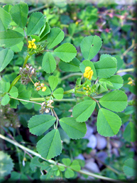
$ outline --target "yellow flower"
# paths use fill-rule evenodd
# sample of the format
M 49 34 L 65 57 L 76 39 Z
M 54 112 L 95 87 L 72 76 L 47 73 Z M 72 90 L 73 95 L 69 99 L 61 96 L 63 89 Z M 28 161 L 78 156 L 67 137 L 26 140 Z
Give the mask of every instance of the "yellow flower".
M 85 69 L 85 71 L 83 75 L 84 77 L 90 80 L 92 79 L 93 73 L 93 69 L 92 71 L 91 67 L 87 66 Z
M 129 82 L 127 84 L 131 85 L 131 86 L 135 85 L 134 80 L 130 77 L 128 78 Z
M 42 91 L 45 92 L 47 88 L 46 87 L 42 87 Z
M 37 48 L 35 43 L 33 43 L 37 40 L 33 39 L 31 40 L 33 41 L 28 41 L 28 48 L 31 48 L 36 49 Z
M 79 22 L 77 21 L 75 23 L 77 26 Z

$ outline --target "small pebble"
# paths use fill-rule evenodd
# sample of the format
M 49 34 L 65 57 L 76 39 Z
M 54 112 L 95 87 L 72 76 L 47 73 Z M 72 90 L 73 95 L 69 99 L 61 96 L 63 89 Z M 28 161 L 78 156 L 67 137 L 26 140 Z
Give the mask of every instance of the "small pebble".
M 81 154 L 80 154 L 76 157 L 74 158 L 77 159 L 85 160 L 84 156 Z
M 86 162 L 85 167 L 86 168 L 90 171 L 94 172 L 95 173 L 99 173 L 100 171 L 97 164 L 93 161 L 95 160 L 91 158 L 91 159 Z
M 88 125 L 86 125 L 87 129 L 87 131 L 84 137 L 82 138 L 89 138 L 93 132 L 93 128 Z
M 113 140 L 112 142 L 111 140 L 111 145 L 116 148 L 119 148 L 121 146 L 121 142 L 118 140 Z
M 107 146 L 107 142 L 106 138 L 100 135 L 101 134 L 96 134 L 97 142 L 97 149 L 102 150 L 103 149 Z
M 117 148 L 113 148 L 112 151 L 112 153 L 116 155 L 118 158 L 119 154 L 118 149 Z
M 89 147 L 93 149 L 95 149 L 96 145 L 97 145 L 97 141 L 96 136 L 92 134 L 89 138 L 89 144 L 88 142 L 87 147 Z

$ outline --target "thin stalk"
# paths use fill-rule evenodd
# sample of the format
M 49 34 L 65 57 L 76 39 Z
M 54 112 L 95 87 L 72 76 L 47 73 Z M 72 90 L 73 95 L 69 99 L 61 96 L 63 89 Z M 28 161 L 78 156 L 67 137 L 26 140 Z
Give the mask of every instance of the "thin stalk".
M 61 78 L 61 80 L 64 80 L 69 78 L 70 77 L 77 76 L 81 76 L 83 74 L 81 73 L 72 73 L 74 74 L 70 74 Z
M 98 105 L 99 108 L 101 108 L 99 104 L 98 100 L 97 100 L 89 95 L 87 96 L 89 97 L 95 101 Z
M 61 78 L 61 80 L 64 80 L 70 78 L 68 77 L 78 76 L 82 76 L 84 74 L 80 73 L 73 73 L 71 74 L 70 74 Z M 118 71 L 117 72 L 117 73 L 126 72 L 134 71 L 134 68 L 129 68 L 131 69 L 122 69 Z
M 21 101 L 28 102 L 36 104 L 41 105 L 41 103 L 39 103 L 31 101 L 26 100 L 13 97 L 10 96 L 10 98 Z
M 108 165 L 106 165 L 103 161 L 102 162 L 99 158 L 95 157 L 94 158 L 101 163 L 106 166 L 106 168 L 110 169 L 111 170 L 115 173 L 119 175 L 122 173 L 120 172 L 119 172 L 113 168 Z
M 30 149 L 23 146 L 19 144 L 19 143 L 12 140 L 0 134 L 0 138 L 7 141 L 16 146 L 22 149 L 23 150 L 24 150 L 30 153 L 35 156 L 36 156 L 52 164 L 56 165 L 56 162 L 52 160 L 47 160 L 44 158 L 39 154 L 31 150 Z M 115 182 L 117 180 L 109 178 L 104 176 L 102 176 L 89 172 L 81 170 L 76 172 L 87 175 L 93 177 L 100 179 L 107 180 Z M 66 167 L 66 165 L 59 163 L 58 164 L 59 166 L 63 166 Z
M 13 81 L 10 86 L 9 91 L 8 89 L 8 93 L 14 85 L 18 82 L 21 77 L 21 75 L 18 75 Z M 23 67 L 24 68 L 30 56 L 31 55 L 27 55 L 24 62 Z
M 23 68 L 26 66 L 27 62 L 30 57 L 30 55 L 27 55 L 23 64 Z
M 122 60 L 123 58 L 135 45 L 135 39 L 134 41 L 133 39 L 132 44 L 121 56 Z
M 8 89 L 8 93 L 14 85 L 18 82 L 21 77 L 21 75 L 18 75 L 13 81 L 10 86 L 9 91 Z
M 6 134 L 12 139 L 15 141 L 16 141 L 12 135 L 10 134 L 1 126 L 1 127 Z M 33 157 L 31 155 L 31 154 L 24 150 L 24 152 L 30 156 L 32 159 Z
M 28 74 L 28 76 L 30 80 L 33 84 L 34 85 L 35 84 L 30 76 Z
M 51 109 L 53 113 L 56 118 L 56 124 L 55 126 L 56 130 L 59 122 L 59 119 L 55 111 L 53 110 L 55 109 Z
M 54 101 L 67 102 L 76 102 L 76 99 L 70 98 L 71 99 L 67 98 L 65 99 L 53 99 Z M 30 101 L 41 101 L 41 102 L 45 101 L 44 98 L 30 98 Z
M 52 100 L 60 102 L 75 102 L 80 98 L 66 98 L 62 99 L 52 99 Z M 41 101 L 41 102 L 45 101 L 44 98 L 30 98 L 30 101 Z M 98 99 L 102 97 L 103 96 L 94 96 L 94 99 Z
M 107 137 L 107 147 L 108 157 L 111 157 L 110 148 L 110 137 Z
M 38 8 L 36 8 L 34 9 L 29 11 L 28 14 L 33 13 L 31 12 L 39 11 L 47 7 L 47 5 L 45 5 Z
M 117 71 L 117 73 L 128 72 L 133 72 L 134 70 L 134 68 L 130 68 L 128 69 L 124 69 Z

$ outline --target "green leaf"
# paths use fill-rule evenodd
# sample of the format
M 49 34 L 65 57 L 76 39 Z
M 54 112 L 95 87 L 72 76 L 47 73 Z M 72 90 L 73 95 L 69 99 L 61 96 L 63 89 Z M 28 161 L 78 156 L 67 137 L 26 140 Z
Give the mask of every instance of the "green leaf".
M 14 86 L 13 86 L 10 91 L 9 93 L 12 97 L 17 98 L 18 96 L 18 89 Z
M 102 83 L 98 83 L 94 86 L 96 86 L 96 90 L 97 94 L 98 94 L 108 91 L 107 84 L 104 82 L 100 82 Z
M 39 12 L 35 12 L 33 13 L 32 13 L 30 17 L 28 22 L 27 33 L 28 36 L 35 34 L 39 34 L 38 33 L 42 27 L 43 25 L 44 27 L 45 22 L 43 14 Z
M 68 144 L 70 142 L 70 138 L 69 137 L 64 130 L 60 127 L 58 129 L 60 134 L 61 140 L 66 143 Z
M 135 161 L 133 158 L 131 158 L 127 159 L 124 163 L 123 170 L 126 176 L 134 177 L 136 172 Z
M 123 91 L 119 90 L 115 90 L 115 91 L 110 92 L 104 95 L 99 101 L 100 104 L 104 107 L 116 112 L 120 112 L 124 110 L 126 108 L 127 104 L 127 96 Z
M 36 167 L 40 167 L 40 165 L 39 158 L 37 157 L 33 157 L 35 158 L 32 158 L 30 164 L 30 168 L 33 170 L 31 171 L 36 171 Z
M 73 60 L 68 63 L 66 63 L 62 61 L 59 62 L 59 67 L 62 71 L 69 72 L 76 72 L 80 71 L 79 67 L 80 61 L 76 58 L 73 59 Z
M 0 32 L 3 31 L 5 31 L 8 27 L 11 21 L 11 17 L 9 13 L 2 8 L 0 8 Z
M 84 101 L 79 103 L 74 106 L 72 114 L 74 118 L 75 118 L 77 122 L 82 122 L 87 121 L 87 120 L 91 115 L 95 108 L 96 104 L 96 102 L 92 100 L 86 100 Z
M 84 60 L 80 65 L 80 69 L 82 72 L 83 74 L 85 72 L 85 68 L 88 66 L 90 66 L 93 71 L 93 73 L 92 80 L 96 80 L 97 78 L 97 76 L 95 68 L 93 62 L 92 62 L 88 60 Z
M 32 157 L 30 164 L 29 164 L 31 169 L 32 169 L 33 172 L 36 171 L 36 167 L 40 167 L 42 169 L 40 170 L 44 170 L 47 169 L 50 165 L 50 163 L 45 161 L 41 163 L 40 161 L 39 163 L 39 158 L 38 157 L 34 157 L 33 159 Z
M 9 13 L 11 8 L 12 8 L 12 5 L 8 4 L 4 6 L 3 9 Z
M 46 39 L 46 35 L 50 32 L 50 27 L 47 21 L 42 28 L 39 35 L 40 37 L 40 41 L 42 41 Z
M 60 154 L 62 150 L 62 146 L 60 136 L 58 129 L 55 129 L 51 131 L 47 134 L 40 140 L 39 141 L 37 144 L 37 146 L 36 146 L 38 151 L 41 155 L 43 157 L 46 159 L 50 159 L 54 157 L 59 155 Z
M 123 137 L 126 141 L 131 142 L 135 142 L 136 138 L 135 137 L 135 126 L 133 122 L 129 122 L 125 129 L 124 134 L 123 132 Z
M 45 72 L 49 73 L 53 73 L 56 68 L 56 62 L 53 56 L 50 52 L 49 52 L 45 53 L 45 54 L 42 61 L 42 68 Z
M 44 92 L 41 90 L 38 91 L 38 94 L 42 96 L 50 95 L 51 93 L 51 92 L 50 88 L 46 85 L 43 85 L 46 87 L 46 91 Z
M 75 32 L 76 28 L 76 24 L 74 23 L 70 23 L 72 24 L 69 24 L 68 30 L 70 35 L 71 35 L 72 37 Z
M 64 158 L 63 157 L 62 162 L 64 165 L 69 166 L 71 164 L 71 160 L 68 158 Z
M 65 175 L 65 178 L 70 178 L 74 177 L 75 173 L 74 175 L 74 171 L 69 168 L 67 168 L 64 175 Z
M 63 94 L 64 92 L 63 88 L 58 88 L 53 92 L 53 96 L 57 99 L 59 100 L 63 98 Z
M 116 114 L 106 109 L 101 108 L 100 110 L 99 108 L 99 112 L 97 118 L 97 130 L 100 135 L 107 137 L 113 136 L 117 134 L 121 126 L 122 122 L 119 116 Z
M 13 58 L 14 54 L 12 50 L 8 49 L 2 49 L 0 52 L 0 59 L 1 57 L 0 62 L 0 72 L 5 69 L 5 68 L 10 62 Z
M 57 87 L 59 81 L 57 77 L 55 76 L 49 76 L 48 81 L 52 91 Z
M 20 4 L 16 4 L 11 8 L 10 12 L 13 20 L 16 24 L 22 28 L 24 28 L 26 26 L 28 13 L 28 5 L 26 3 L 22 2 L 18 3 Z
M 63 117 L 65 118 L 61 118 L 59 122 L 60 122 L 60 124 L 63 129 L 67 134 L 70 138 L 75 139 L 81 138 L 84 137 L 84 136 L 86 132 L 86 124 L 84 123 L 77 123 L 75 119 L 76 118 L 70 117 Z
M 109 86 L 110 89 L 118 89 L 122 87 L 123 85 L 123 81 L 122 77 L 118 75 L 113 75 L 115 76 L 112 76 L 109 78 L 106 79 L 111 82 L 113 86 Z
M 2 94 L 6 92 L 8 92 L 8 91 L 10 87 L 10 83 L 9 82 L 5 82 L 2 78 L 0 81 L 0 94 Z
M 31 133 L 35 135 L 41 135 L 46 131 L 53 125 L 56 120 L 56 118 L 50 115 L 44 114 L 40 114 L 42 115 L 36 115 L 32 117 L 29 121 L 28 126 L 30 130 Z
M 70 166 L 72 169 L 76 171 L 80 171 L 81 167 L 80 168 L 79 161 L 77 160 L 73 160 Z
M 29 100 L 31 96 L 31 91 L 27 90 L 26 87 L 26 86 L 19 84 L 17 85 L 18 91 L 18 98 L 20 99 Z M 20 101 L 20 102 L 25 105 L 29 102 Z
M 13 51 L 16 52 L 20 52 L 22 50 L 24 43 L 22 42 L 19 43 L 9 48 Z
M 12 160 L 8 154 L 2 151 L 0 151 L 0 177 L 2 177 L 6 176 L 11 173 L 11 172 L 13 169 L 14 164 L 13 164 Z
M 12 30 L 5 30 L 7 31 L 0 32 L 0 45 L 6 47 L 10 47 L 15 45 L 21 42 L 21 40 L 22 42 L 24 38 L 23 35 L 16 31 Z
M 105 86 L 106 88 L 113 87 L 113 84 L 109 81 L 108 80 L 108 79 L 103 78 L 99 80 L 99 83 Z
M 58 167 L 60 171 L 63 171 L 61 172 L 65 171 L 65 167 L 61 165 L 58 166 Z
M 117 65 L 116 60 L 112 57 L 108 55 L 107 56 L 101 57 L 100 61 L 94 63 L 95 68 L 97 73 L 97 76 L 100 78 L 107 78 L 115 74 L 115 73 L 117 69 Z
M 5 106 L 6 105 L 9 103 L 10 99 L 9 95 L 7 94 L 5 95 L 4 96 L 1 101 L 1 105 Z
M 121 55 L 114 55 L 114 56 L 117 60 L 117 72 L 121 67 L 122 69 L 122 67 L 124 63 L 123 59 L 121 59 Z
M 65 62 L 69 62 L 75 57 L 77 53 L 76 49 L 72 44 L 68 43 L 65 43 L 61 45 L 54 50 L 54 54 L 58 57 L 63 61 Z
M 102 45 L 102 42 L 100 37 L 95 35 L 96 36 L 90 36 L 84 37 L 80 45 L 81 51 L 83 55 L 84 58 L 90 60 L 95 57 L 95 56 L 99 51 Z
M 48 45 L 47 43 L 47 48 L 50 49 L 54 47 L 60 43 L 64 38 L 64 33 L 60 28 L 54 27 L 56 28 L 52 28 L 50 32 L 46 37 L 47 39 L 46 38 Z

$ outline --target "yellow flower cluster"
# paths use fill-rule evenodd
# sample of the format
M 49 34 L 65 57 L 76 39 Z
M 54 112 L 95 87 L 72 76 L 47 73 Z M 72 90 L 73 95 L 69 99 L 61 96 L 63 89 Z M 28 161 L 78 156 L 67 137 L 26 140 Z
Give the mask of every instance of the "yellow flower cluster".
M 37 91 L 42 90 L 44 92 L 45 92 L 47 88 L 43 85 L 45 84 L 43 83 L 40 84 L 40 82 L 37 82 L 33 85 L 35 86 Z
M 33 41 L 28 41 L 29 45 L 28 43 L 28 48 L 31 48 L 36 49 L 37 48 L 35 43 L 33 43 L 37 40 L 33 39 L 31 40 Z
M 93 73 L 93 69 L 92 71 L 91 67 L 87 66 L 85 69 L 85 71 L 83 75 L 84 77 L 90 80 L 92 79 Z
M 129 82 L 127 84 L 131 85 L 131 86 L 135 85 L 134 80 L 130 77 L 128 78 Z
M 91 89 L 88 84 L 87 86 L 82 88 L 85 90 L 86 90 L 86 94 L 88 94 L 89 91 L 90 93 Z

